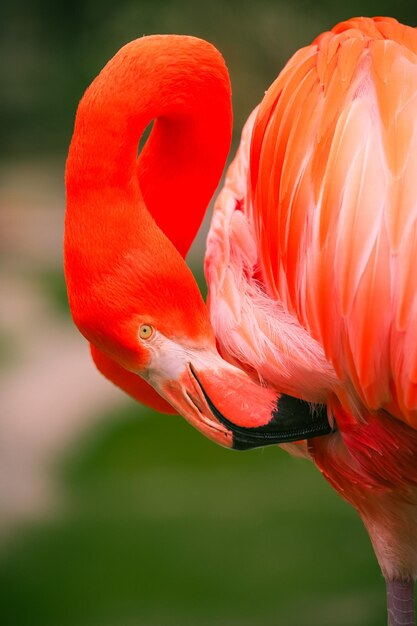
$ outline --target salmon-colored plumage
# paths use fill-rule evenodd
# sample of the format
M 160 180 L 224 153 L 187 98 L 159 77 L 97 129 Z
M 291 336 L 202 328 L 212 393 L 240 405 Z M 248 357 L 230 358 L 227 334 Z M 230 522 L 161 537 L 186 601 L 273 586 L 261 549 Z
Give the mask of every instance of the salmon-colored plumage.
M 112 59 L 84 96 L 78 114 L 67 166 L 66 276 L 74 320 L 92 345 L 93 358 L 102 372 L 134 397 L 162 410 L 177 410 L 205 434 L 222 445 L 241 448 L 281 441 L 294 453 L 312 458 L 325 477 L 359 512 L 367 528 L 387 583 L 389 624 L 413 624 L 412 582 L 417 576 L 417 286 L 414 266 L 417 252 L 417 31 L 390 18 L 357 18 L 339 24 L 293 55 L 246 124 L 240 146 L 215 205 L 205 261 L 210 317 L 183 260 L 219 178 L 229 146 L 231 129 L 230 89 L 223 59 L 210 45 L 190 37 L 150 37 L 130 43 Z M 139 137 L 152 119 L 156 120 L 148 142 L 136 160 Z M 331 433 L 323 436 L 316 426 L 319 420 Z M 297 421 L 310 402 L 314 408 Z M 323 405 L 327 405 L 327 418 L 323 423 Z M 405 603 L 398 610 L 397 595 Z
M 414 258 L 411 250 L 417 234 L 417 179 L 415 175 L 417 156 L 417 32 L 385 18 L 380 20 L 359 19 L 339 24 L 333 32 L 322 35 L 310 46 L 297 53 L 269 90 L 260 108 L 253 133 L 251 156 L 251 191 L 254 207 L 253 214 L 265 284 L 269 294 L 286 303 L 288 308 L 320 343 L 343 384 L 351 384 L 360 400 L 371 410 L 387 409 L 398 418 L 417 426 L 416 342 L 413 335 L 417 320 L 416 292 L 412 287 Z

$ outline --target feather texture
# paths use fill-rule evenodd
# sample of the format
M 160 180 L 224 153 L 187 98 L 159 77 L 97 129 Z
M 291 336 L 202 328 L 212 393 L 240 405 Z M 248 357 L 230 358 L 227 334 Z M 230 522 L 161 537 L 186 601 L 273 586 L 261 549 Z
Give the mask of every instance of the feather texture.
M 265 291 L 259 275 L 259 258 L 247 188 L 250 138 L 256 114 L 254 110 L 243 131 L 241 144 L 235 159 L 228 171 L 224 187 L 216 202 L 211 228 L 207 243 L 205 265 L 206 278 L 210 289 L 209 305 L 212 324 L 223 356 L 256 376 L 264 383 L 273 385 L 282 392 L 300 397 L 311 402 L 324 402 L 336 382 L 336 377 L 332 367 L 325 358 L 322 348 L 299 323 L 295 316 L 288 312 L 283 303 L 271 298 Z M 304 383 L 301 389 L 300 380 Z
M 271 87 L 259 109 L 253 132 L 251 155 L 251 188 L 254 226 L 259 246 L 262 275 L 269 294 L 285 304 L 303 326 L 323 347 L 343 386 L 348 387 L 369 410 L 385 409 L 401 419 L 417 427 L 417 329 L 417 292 L 413 269 L 416 255 L 417 197 L 417 32 L 392 20 L 358 19 L 341 24 L 295 56 Z

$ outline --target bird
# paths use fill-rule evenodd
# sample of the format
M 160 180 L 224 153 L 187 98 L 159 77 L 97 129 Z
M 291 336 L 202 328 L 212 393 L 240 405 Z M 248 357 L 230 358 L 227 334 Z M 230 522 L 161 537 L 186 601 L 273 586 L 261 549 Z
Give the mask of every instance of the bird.
M 93 361 L 101 373 L 135 399 L 162 412 L 180 414 L 207 437 L 225 447 L 241 450 L 279 444 L 291 453 L 311 459 L 330 484 L 358 511 L 368 532 L 386 583 L 388 625 L 415 625 L 413 591 L 417 568 L 417 281 L 414 264 L 417 253 L 417 30 L 388 17 L 355 18 L 339 23 L 293 54 L 265 94 L 243 128 L 241 141 L 214 206 L 204 263 L 209 295 L 205 303 L 185 258 L 223 173 L 232 138 L 231 86 L 225 60 L 212 44 L 188 35 L 151 35 L 128 43 L 108 62 L 80 100 L 67 160 L 64 265 L 69 302 L 74 322 L 89 343 Z M 150 136 L 138 155 L 139 140 L 151 124 Z

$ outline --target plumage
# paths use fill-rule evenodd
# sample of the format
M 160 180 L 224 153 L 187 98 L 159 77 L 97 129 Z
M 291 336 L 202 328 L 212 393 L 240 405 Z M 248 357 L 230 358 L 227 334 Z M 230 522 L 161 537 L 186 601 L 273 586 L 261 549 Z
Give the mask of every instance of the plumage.
M 398 418 L 416 426 L 417 398 L 414 373 L 415 343 L 409 333 L 416 321 L 415 289 L 410 285 L 413 261 L 409 243 L 415 239 L 417 210 L 415 187 L 417 104 L 417 33 L 391 20 L 358 19 L 340 24 L 333 33 L 324 35 L 290 62 L 290 78 L 283 72 L 271 87 L 260 108 L 252 139 L 251 166 L 251 190 L 254 206 L 254 221 L 266 291 L 285 305 L 321 345 L 344 385 L 353 385 L 356 396 L 371 410 L 386 408 Z M 294 95 L 291 80 L 294 74 L 299 91 Z M 292 120 L 291 133 L 285 133 L 286 119 Z
M 123 48 L 93 83 L 80 104 L 67 166 L 67 205 L 65 259 L 69 298 L 75 322 L 90 342 L 97 368 L 132 396 L 161 410 L 175 410 L 217 443 L 238 449 L 281 442 L 293 453 L 311 458 L 329 482 L 358 510 L 368 530 L 387 584 L 389 624 L 414 623 L 411 581 L 417 577 L 417 290 L 414 267 L 417 243 L 417 31 L 390 18 L 357 18 L 341 23 L 298 52 L 287 63 L 247 121 L 238 150 L 216 202 L 206 250 L 205 271 L 209 292 L 207 309 L 183 260 L 223 168 L 231 136 L 230 86 L 223 60 L 215 49 L 198 39 L 174 36 L 143 38 Z M 150 137 L 138 159 L 135 152 L 142 132 L 155 119 Z M 395 596 L 400 593 L 407 608 L 403 615 L 396 605 Z

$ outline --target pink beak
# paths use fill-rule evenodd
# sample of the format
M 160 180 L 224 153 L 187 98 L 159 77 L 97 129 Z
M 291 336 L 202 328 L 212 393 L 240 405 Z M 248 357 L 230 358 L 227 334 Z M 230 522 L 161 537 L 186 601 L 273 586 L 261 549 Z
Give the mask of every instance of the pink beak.
M 277 394 L 275 390 L 261 385 L 250 378 L 246 373 L 224 361 L 218 354 L 210 350 L 189 351 L 186 352 L 188 358 L 184 368 L 176 379 L 162 379 L 159 375 L 155 381 L 150 375 L 149 381 L 156 389 L 185 419 L 209 438 L 222 446 L 242 450 L 276 444 L 293 442 L 328 434 L 331 430 L 327 416 L 327 408 L 323 405 L 313 406 L 306 402 L 284 394 Z

